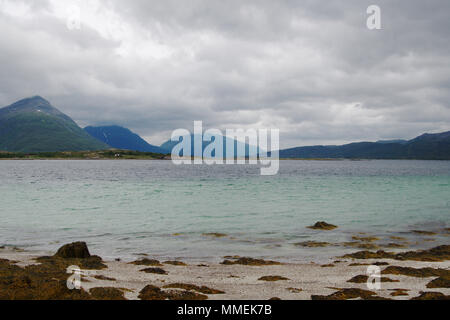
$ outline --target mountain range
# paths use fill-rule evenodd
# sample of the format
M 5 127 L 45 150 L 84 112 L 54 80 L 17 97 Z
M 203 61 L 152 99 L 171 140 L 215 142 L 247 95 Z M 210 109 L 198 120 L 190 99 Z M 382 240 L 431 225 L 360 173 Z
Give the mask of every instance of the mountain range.
M 164 154 L 171 153 L 172 149 L 177 143 L 169 140 L 158 147 L 150 144 L 129 129 L 114 125 L 97 127 L 89 126 L 83 130 L 69 117 L 54 107 L 46 100 L 39 96 L 33 96 L 16 102 L 6 107 L 0 109 L 0 151 L 28 153 L 39 152 L 105 150 L 113 148 L 134 151 L 160 153 Z M 280 151 L 280 158 L 331 158 L 368 159 L 401 159 L 450 160 L 450 131 L 436 134 L 424 134 L 411 140 L 385 140 L 374 142 L 360 142 L 347 144 L 339 146 L 311 146 L 291 148 Z M 245 144 L 246 156 L 253 156 L 248 145 L 235 140 L 235 151 L 237 146 Z M 223 137 L 225 155 L 225 147 L 230 138 Z M 209 144 L 203 141 L 203 150 Z M 195 140 L 192 134 L 190 139 Z
M 162 154 L 171 153 L 166 150 L 160 147 L 152 145 L 148 143 L 138 135 L 130 130 L 120 126 L 115 125 L 111 126 L 101 126 L 97 127 L 89 126 L 84 129 L 88 134 L 113 148 L 144 152 L 160 153 Z
M 324 158 L 375 159 L 413 159 L 436 160 L 450 160 L 450 131 L 446 132 L 433 134 L 424 134 L 409 141 L 403 140 L 352 143 L 339 146 L 309 146 L 292 148 L 280 151 L 280 158 Z
M 223 151 L 223 156 L 226 157 L 226 148 L 228 143 L 234 145 L 234 155 L 238 155 L 238 150 L 245 150 L 243 154 L 239 157 L 258 157 L 258 148 L 252 148 L 246 143 L 223 136 L 222 137 Z M 168 153 L 172 153 L 172 149 L 180 142 L 168 140 L 161 145 L 161 148 L 165 150 L 167 154 Z M 195 135 L 191 134 L 190 138 L 191 140 L 191 155 L 194 156 L 194 145 Z M 203 136 L 198 138 L 202 140 L 202 152 L 204 152 L 206 147 L 212 142 L 203 141 Z M 213 151 L 211 156 L 215 156 L 215 152 Z M 189 136 L 187 136 L 183 138 L 189 139 Z M 184 154 L 180 154 L 180 156 L 184 156 Z

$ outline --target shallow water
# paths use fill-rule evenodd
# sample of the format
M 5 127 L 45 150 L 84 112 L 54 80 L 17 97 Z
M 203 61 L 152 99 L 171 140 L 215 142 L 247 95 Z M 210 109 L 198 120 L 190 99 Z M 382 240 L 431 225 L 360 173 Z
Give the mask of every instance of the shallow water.
M 182 258 L 188 260 L 216 260 L 225 255 L 247 255 L 293 261 L 319 260 L 356 250 L 339 247 L 317 248 L 304 248 L 293 245 L 298 242 L 311 240 L 337 242 L 349 241 L 356 232 L 364 232 L 382 237 L 381 242 L 393 242 L 387 238 L 392 235 L 400 235 L 409 239 L 412 247 L 429 247 L 448 242 L 448 236 L 425 237 L 408 233 L 412 229 L 436 230 L 448 227 L 450 220 L 450 161 L 281 161 L 279 174 L 275 176 L 259 176 L 259 167 L 248 165 L 228 165 L 216 166 L 196 165 L 175 166 L 169 161 L 78 161 L 74 160 L 30 161 L 8 161 L 0 161 L 0 245 L 17 246 L 33 250 L 53 251 L 62 244 L 77 240 L 87 241 L 92 252 L 107 258 L 121 257 L 130 259 L 137 254 L 145 253 L 158 258 Z M 305 228 L 320 219 L 340 226 L 335 231 L 316 231 Z M 218 238 L 202 235 L 211 232 L 225 233 L 228 237 Z M 432 242 L 423 240 L 433 238 Z

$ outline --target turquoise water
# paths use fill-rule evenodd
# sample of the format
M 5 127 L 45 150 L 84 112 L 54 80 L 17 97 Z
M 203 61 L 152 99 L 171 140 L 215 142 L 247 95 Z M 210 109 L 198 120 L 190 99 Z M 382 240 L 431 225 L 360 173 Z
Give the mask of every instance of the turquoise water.
M 408 233 L 411 229 L 437 230 L 450 225 L 450 161 L 281 161 L 278 176 L 259 176 L 259 167 L 247 165 L 227 165 L 217 166 L 195 165 L 176 166 L 168 161 L 0 161 L 0 245 L 17 246 L 35 250 L 53 251 L 64 243 L 77 240 L 87 241 L 92 252 L 108 258 L 133 258 L 136 254 L 145 253 L 158 258 L 181 258 L 189 260 L 216 260 L 225 255 L 247 255 L 293 261 L 315 260 L 356 250 L 340 247 L 310 249 L 294 246 L 297 242 L 313 240 L 317 241 L 346 242 L 357 232 L 364 232 L 380 236 L 383 240 L 392 235 L 400 235 L 408 238 L 414 247 L 427 247 L 447 242 L 449 237 L 435 235 L 434 242 L 425 242 L 423 237 Z M 338 225 L 338 229 L 327 232 L 310 230 L 305 227 L 321 220 Z M 218 238 L 202 235 L 211 232 L 225 233 L 226 237 Z

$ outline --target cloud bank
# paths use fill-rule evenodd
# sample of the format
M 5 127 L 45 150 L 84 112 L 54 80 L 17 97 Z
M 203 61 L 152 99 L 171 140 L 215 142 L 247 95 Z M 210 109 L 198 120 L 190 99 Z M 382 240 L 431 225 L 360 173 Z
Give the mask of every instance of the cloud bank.
M 381 8 L 382 30 L 368 30 L 366 26 L 366 8 L 375 1 L 357 0 L 341 1 L 283 0 L 235 1 L 197 0 L 193 1 L 49 0 L 0 0 L 0 105 L 5 106 L 23 97 L 41 95 L 82 125 L 118 124 L 128 127 L 155 144 L 166 141 L 175 128 L 191 128 L 194 120 L 202 120 L 205 126 L 219 129 L 272 127 L 281 129 L 281 147 L 317 144 L 336 144 L 359 140 L 410 138 L 422 133 L 450 130 L 450 21 L 448 17 L 450 2 L 445 0 L 376 1 Z M 80 29 L 68 28 L 68 23 L 79 10 Z

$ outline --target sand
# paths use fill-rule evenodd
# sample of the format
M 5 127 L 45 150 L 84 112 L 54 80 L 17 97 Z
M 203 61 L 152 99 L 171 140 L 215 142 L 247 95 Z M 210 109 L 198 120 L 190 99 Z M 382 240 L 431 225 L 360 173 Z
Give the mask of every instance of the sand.
M 332 259 L 328 267 L 313 263 L 272 265 L 267 266 L 227 265 L 209 262 L 190 264 L 183 266 L 178 266 L 163 264 L 161 268 L 167 271 L 168 275 L 153 274 L 139 271 L 149 267 L 130 264 L 126 261 L 106 261 L 107 269 L 86 271 L 86 275 L 82 279 L 81 285 L 87 291 L 95 287 L 112 287 L 124 289 L 126 299 L 138 299 L 139 292 L 147 285 L 151 284 L 159 287 L 173 283 L 182 283 L 203 286 L 224 291 L 224 294 L 208 295 L 208 299 L 217 300 L 247 299 L 254 300 L 265 300 L 275 297 L 285 300 L 304 300 L 311 299 L 311 295 L 328 295 L 335 292 L 340 288 L 357 288 L 368 290 L 366 283 L 350 283 L 346 281 L 358 275 L 367 275 L 367 266 L 349 266 L 352 262 L 370 264 L 376 262 L 386 262 L 390 265 L 418 268 L 428 267 L 450 269 L 450 261 L 440 262 L 401 261 L 387 259 L 368 259 L 364 260 L 340 259 L 340 263 L 334 263 Z M 400 282 L 382 282 L 380 290 L 371 289 L 377 296 L 394 299 L 404 300 L 419 296 L 421 291 L 428 292 L 440 292 L 446 295 L 450 295 L 450 289 L 446 288 L 429 289 L 425 286 L 436 277 L 421 278 L 399 275 L 382 275 Z M 37 263 L 33 259 L 43 255 L 33 252 L 20 252 L 10 249 L 0 249 L 0 258 L 17 261 L 16 265 L 23 266 Z M 278 281 L 266 281 L 258 280 L 264 276 L 280 276 L 290 279 Z M 395 289 L 406 289 L 407 296 L 391 296 Z M 100 280 L 93 277 L 100 275 L 116 280 Z M 381 271 L 388 266 L 380 266 Z

